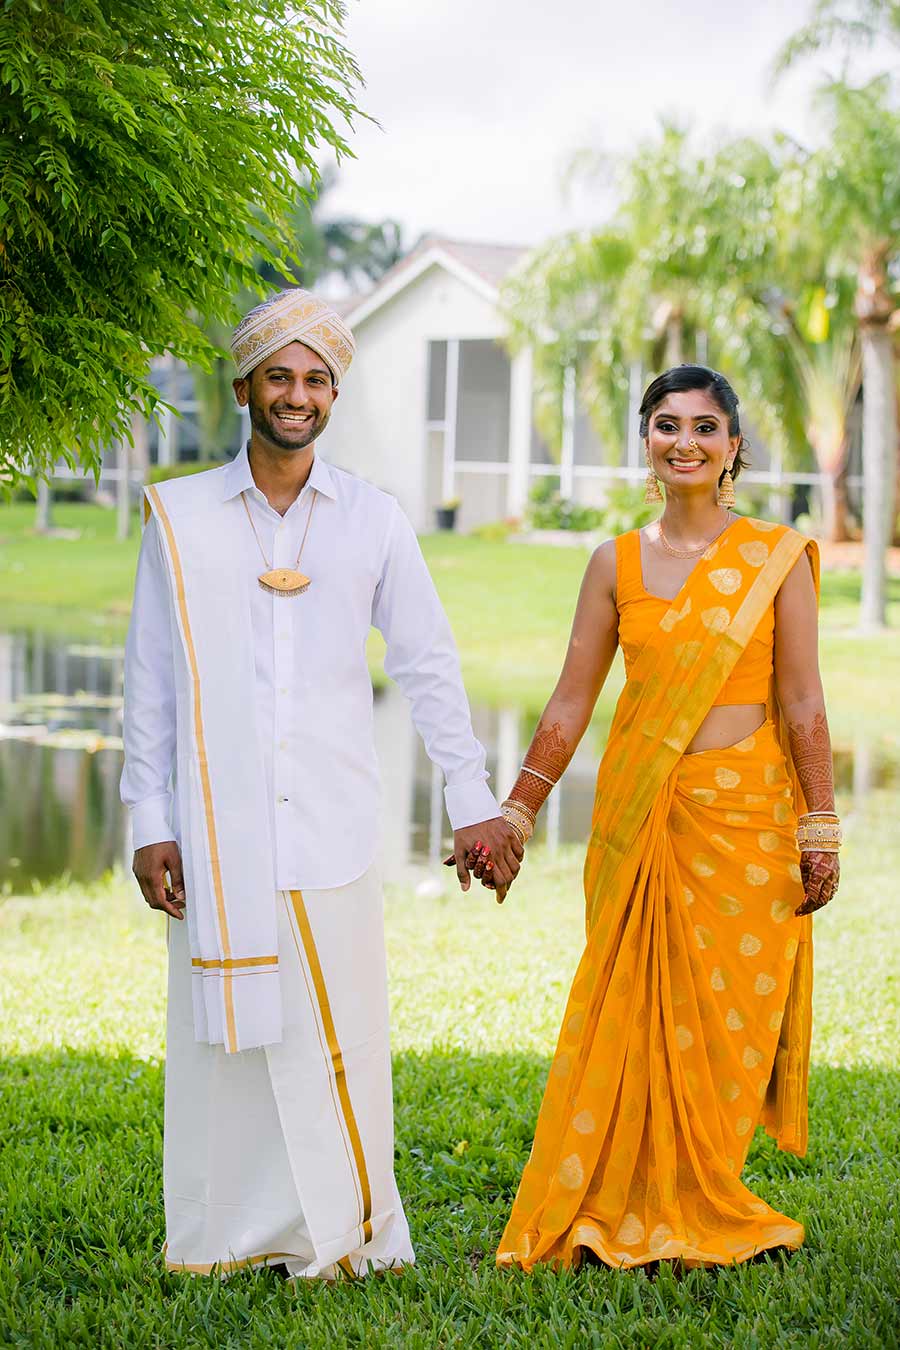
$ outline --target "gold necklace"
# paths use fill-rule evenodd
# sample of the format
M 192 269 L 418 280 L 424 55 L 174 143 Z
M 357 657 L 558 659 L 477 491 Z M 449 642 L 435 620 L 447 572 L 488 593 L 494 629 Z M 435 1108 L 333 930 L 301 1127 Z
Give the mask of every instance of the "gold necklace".
M 686 559 L 699 556 L 707 550 L 721 535 L 731 522 L 727 517 L 720 530 L 713 537 L 698 548 L 686 550 L 674 548 L 666 538 L 662 528 L 662 523 L 658 521 L 658 537 L 665 551 L 675 558 Z
M 241 499 L 265 564 L 268 570 L 257 578 L 261 588 L 275 595 L 290 597 L 304 593 L 310 587 L 311 579 L 299 571 L 299 565 L 308 534 L 318 494 L 314 487 L 307 517 L 306 525 L 297 558 L 293 569 L 283 568 L 274 569 L 266 557 L 244 493 L 241 493 Z

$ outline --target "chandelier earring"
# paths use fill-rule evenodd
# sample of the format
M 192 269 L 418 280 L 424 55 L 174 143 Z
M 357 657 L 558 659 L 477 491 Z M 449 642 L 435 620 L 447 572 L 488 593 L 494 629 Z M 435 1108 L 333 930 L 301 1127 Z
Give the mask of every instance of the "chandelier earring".
M 731 508 L 735 505 L 736 499 L 734 483 L 731 471 L 731 466 L 728 466 L 724 472 L 720 481 L 718 490 L 717 501 L 718 505 L 727 509 Z
M 645 488 L 644 501 L 648 504 L 657 504 L 663 502 L 664 499 L 660 489 L 659 481 L 652 467 L 650 455 L 648 448 L 646 456 L 648 471 Z

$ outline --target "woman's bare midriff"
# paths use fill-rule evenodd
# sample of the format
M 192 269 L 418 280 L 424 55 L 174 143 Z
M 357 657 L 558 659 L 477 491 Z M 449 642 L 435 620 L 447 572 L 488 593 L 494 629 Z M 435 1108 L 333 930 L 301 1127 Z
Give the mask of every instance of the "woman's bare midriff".
M 738 743 L 758 729 L 765 722 L 766 710 L 763 704 L 747 705 L 725 705 L 712 708 L 687 747 L 685 753 L 696 753 L 713 749 L 721 749 Z

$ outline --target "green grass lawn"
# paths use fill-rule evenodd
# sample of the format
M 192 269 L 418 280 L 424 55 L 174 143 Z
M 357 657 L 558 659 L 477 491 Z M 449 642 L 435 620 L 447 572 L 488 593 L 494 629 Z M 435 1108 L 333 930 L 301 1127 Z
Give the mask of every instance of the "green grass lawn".
M 457 637 L 468 695 L 478 702 L 516 704 L 536 718 L 553 688 L 566 648 L 570 624 L 587 555 L 583 549 L 519 545 L 439 533 L 422 539 L 425 555 Z M 90 505 L 61 505 L 55 508 L 54 523 L 64 531 L 77 532 L 78 538 L 43 538 L 33 535 L 34 507 L 24 504 L 0 507 L 0 628 L 38 627 L 76 638 L 122 640 L 128 621 L 138 538 L 121 543 L 115 539 L 115 513 Z M 845 743 L 859 736 L 876 737 L 889 730 L 883 690 L 900 687 L 900 626 L 880 637 L 861 637 L 854 632 L 860 585 L 857 573 L 825 574 L 822 607 L 822 661 L 835 735 Z M 616 670 L 598 704 L 598 720 L 608 721 L 620 685 Z M 377 634 L 369 644 L 373 670 L 378 677 L 383 647 Z M 900 578 L 891 579 L 893 622 L 900 612 Z
M 818 919 L 810 1154 L 798 1161 L 758 1137 L 748 1161 L 748 1177 L 768 1200 L 807 1223 L 808 1243 L 798 1255 L 725 1271 L 626 1275 L 594 1268 L 573 1274 L 496 1272 L 492 1257 L 529 1147 L 539 1097 L 582 936 L 580 851 L 534 858 L 502 911 L 482 892 L 427 901 L 398 890 L 389 897 L 387 916 L 394 1026 L 397 1168 L 421 1264 L 402 1278 L 292 1292 L 271 1272 L 241 1274 L 225 1285 L 167 1274 L 162 1267 L 161 1154 L 165 951 L 162 927 L 123 879 L 0 898 L 0 1347 L 208 1347 L 451 1346 L 886 1346 L 900 1344 L 897 1199 L 900 1180 L 900 999 L 895 955 L 900 793 L 881 791 L 846 813 L 845 879 L 839 901 Z M 557 676 L 584 562 L 584 552 L 433 535 L 422 544 L 456 632 L 471 697 L 539 710 Z M 76 637 L 121 640 L 127 618 L 137 544 L 115 542 L 113 513 L 88 506 L 57 507 L 56 525 L 79 532 L 78 539 L 32 537 L 33 507 L 0 507 L 0 627 L 38 626 Z M 866 640 L 853 634 L 859 580 L 853 574 L 826 576 L 823 598 L 823 663 L 837 740 L 898 739 L 896 692 L 900 685 L 900 631 Z M 607 715 L 615 692 L 613 680 L 597 715 Z
M 401 890 L 388 895 L 387 921 L 393 1017 L 398 1180 L 407 1205 L 419 1266 L 402 1277 L 293 1292 L 272 1272 L 243 1273 L 226 1284 L 165 1273 L 162 1265 L 161 1151 L 165 957 L 163 928 L 124 880 L 8 898 L 0 904 L 0 1139 L 0 1191 L 4 1210 L 0 1244 L 0 1345 L 25 1348 L 294 1347 L 594 1346 L 881 1347 L 897 1344 L 900 1163 L 900 994 L 893 942 L 900 854 L 897 795 L 875 794 L 862 814 L 847 813 L 845 879 L 839 900 L 816 921 L 817 962 L 809 1156 L 801 1160 L 779 1152 L 759 1133 L 746 1166 L 751 1186 L 807 1226 L 807 1244 L 796 1256 L 679 1277 L 664 1267 L 656 1279 L 590 1267 L 574 1274 L 497 1272 L 492 1259 L 529 1146 L 539 1097 L 582 936 L 580 851 L 533 859 L 502 910 L 482 891 L 425 901 Z

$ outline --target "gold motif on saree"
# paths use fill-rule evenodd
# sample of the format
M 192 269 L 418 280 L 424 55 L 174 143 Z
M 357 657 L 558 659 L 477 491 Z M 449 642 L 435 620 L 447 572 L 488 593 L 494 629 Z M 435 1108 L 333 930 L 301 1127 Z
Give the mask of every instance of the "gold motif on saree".
M 709 580 L 714 589 L 724 595 L 733 595 L 740 589 L 743 582 L 743 575 L 737 568 L 720 568 L 709 572 Z
M 738 545 L 738 551 L 743 560 L 749 565 L 755 568 L 762 567 L 768 559 L 770 550 L 767 544 L 762 541 L 747 541 Z

